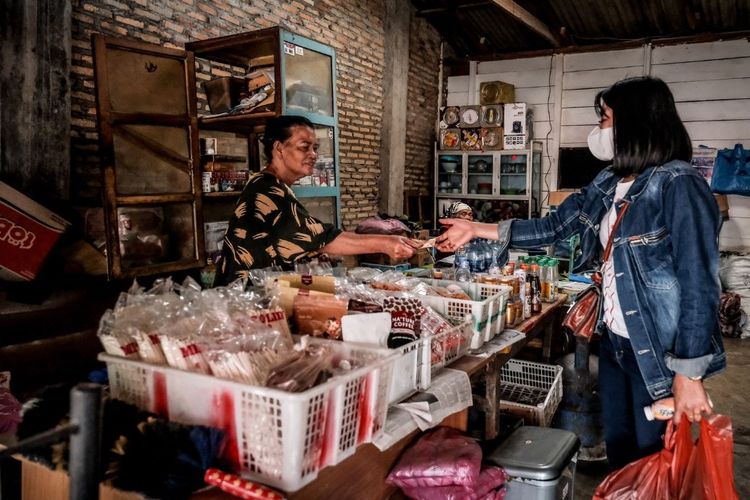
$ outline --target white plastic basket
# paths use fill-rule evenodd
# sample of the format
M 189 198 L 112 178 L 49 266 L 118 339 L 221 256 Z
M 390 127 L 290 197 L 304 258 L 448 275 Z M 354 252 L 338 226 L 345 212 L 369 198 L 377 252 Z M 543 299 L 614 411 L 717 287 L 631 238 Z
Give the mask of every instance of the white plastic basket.
M 404 356 L 395 361 L 394 372 L 389 402 L 394 403 L 402 400 L 419 390 L 424 390 L 430 388 L 432 375 L 455 360 L 461 357 L 469 350 L 473 333 L 471 320 L 465 320 L 438 334 L 418 339 L 396 349 Z
M 499 406 L 501 410 L 523 417 L 527 425 L 549 426 L 556 410 L 562 398 L 563 390 L 562 376 L 563 368 L 559 366 L 514 359 L 510 359 L 501 369 L 500 378 L 500 399 Z
M 457 285 L 475 300 L 456 299 L 430 295 L 420 297 L 423 303 L 431 307 L 444 316 L 461 322 L 469 314 L 472 319 L 473 335 L 470 348 L 475 350 L 504 330 L 506 301 L 513 288 L 504 285 L 419 278 L 433 286 Z
M 364 366 L 301 393 L 291 393 L 275 389 L 247 385 L 210 376 L 103 354 L 98 357 L 107 364 L 112 396 L 176 422 L 221 428 L 228 434 L 226 457 L 242 475 L 290 492 L 297 490 L 315 479 L 320 468 L 338 463 L 352 454 L 358 445 L 376 439 L 383 431 L 387 410 L 393 364 L 401 354 L 390 350 L 311 338 L 311 342 L 329 342 L 337 355 L 363 362 Z

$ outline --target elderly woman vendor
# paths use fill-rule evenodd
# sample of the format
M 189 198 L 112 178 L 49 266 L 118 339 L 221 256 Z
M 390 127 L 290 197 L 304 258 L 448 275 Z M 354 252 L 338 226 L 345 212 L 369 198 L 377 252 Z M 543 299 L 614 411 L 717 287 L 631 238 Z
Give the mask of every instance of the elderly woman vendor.
M 249 269 L 273 266 L 291 268 L 296 260 L 317 253 L 328 253 L 338 255 L 349 255 L 369 253 L 384 253 L 394 258 L 407 258 L 412 256 L 419 243 L 401 236 L 379 235 L 362 235 L 344 231 L 313 218 L 297 199 L 289 186 L 299 179 L 312 174 L 317 157 L 317 142 L 312 123 L 305 118 L 296 116 L 279 116 L 268 120 L 263 139 L 264 150 L 269 163 L 264 170 L 251 176 L 237 203 L 224 239 L 222 258 L 216 277 L 215 285 L 222 285 L 246 276 Z

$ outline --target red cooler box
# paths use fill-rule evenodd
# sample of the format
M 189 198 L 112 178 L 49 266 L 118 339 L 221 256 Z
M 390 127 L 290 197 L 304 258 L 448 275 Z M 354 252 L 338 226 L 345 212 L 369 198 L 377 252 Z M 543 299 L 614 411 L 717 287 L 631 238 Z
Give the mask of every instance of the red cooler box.
M 0 280 L 13 281 L 21 281 L 34 279 L 47 255 L 69 224 L 68 222 L 4 183 L 0 182 Z

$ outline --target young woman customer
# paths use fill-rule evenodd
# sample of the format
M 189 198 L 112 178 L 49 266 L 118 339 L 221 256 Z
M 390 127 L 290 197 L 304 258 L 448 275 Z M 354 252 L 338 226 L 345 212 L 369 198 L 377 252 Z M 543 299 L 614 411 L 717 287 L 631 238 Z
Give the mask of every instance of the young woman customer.
M 599 329 L 601 334 L 599 378 L 607 452 L 611 465 L 616 468 L 660 449 L 665 422 L 647 421 L 642 408 L 656 400 L 674 396 L 676 422 L 684 415 L 693 422 L 712 411 L 701 379 L 726 369 L 726 360 L 718 323 L 720 288 L 718 277 L 718 238 L 721 220 L 717 204 L 706 182 L 689 163 L 692 151 L 690 138 L 678 115 L 671 91 L 661 79 L 645 77 L 622 80 L 596 95 L 595 107 L 601 121 L 588 137 L 589 148 L 597 158 L 613 162 L 587 186 L 564 201 L 556 212 L 541 219 L 504 221 L 497 225 L 473 223 L 454 219 L 442 221 L 449 229 L 437 240 L 440 250 L 452 250 L 475 237 L 500 239 L 502 247 L 531 248 L 545 246 L 579 233 L 583 253 L 576 262 L 576 270 L 594 269 L 601 263 L 602 249 L 618 214 L 627 203 L 628 207 L 613 235 L 612 251 L 603 268 L 603 307 Z

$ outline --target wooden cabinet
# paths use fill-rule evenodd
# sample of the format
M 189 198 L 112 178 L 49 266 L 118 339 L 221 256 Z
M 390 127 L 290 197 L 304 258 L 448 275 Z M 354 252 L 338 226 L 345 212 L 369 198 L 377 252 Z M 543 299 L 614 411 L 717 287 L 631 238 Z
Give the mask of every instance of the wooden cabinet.
M 542 145 L 541 141 L 531 141 L 527 150 L 474 151 L 436 151 L 435 167 L 436 218 L 444 217 L 450 205 L 454 202 L 460 200 L 472 206 L 476 220 L 484 222 L 496 222 L 505 218 L 526 218 L 539 216 L 541 201 L 541 173 Z
M 278 27 L 188 43 L 185 51 L 95 34 L 93 38 L 98 118 L 100 134 L 109 273 L 114 278 L 167 272 L 200 267 L 206 264 L 204 225 L 228 220 L 240 190 L 203 193 L 202 175 L 207 166 L 222 163 L 228 171 L 258 171 L 266 164 L 259 141 L 266 118 L 282 114 L 302 115 L 313 123 L 320 144 L 318 160 L 313 175 L 300 180 L 292 188 L 311 213 L 322 220 L 340 225 L 339 155 L 336 98 L 335 51 L 331 48 Z M 273 92 L 261 108 L 246 114 L 212 114 L 208 109 L 198 111 L 196 82 L 197 76 L 207 82 L 204 74 L 196 75 L 196 63 L 202 68 L 222 63 L 225 72 L 243 78 L 262 64 L 273 81 Z M 246 158 L 207 149 L 205 145 L 221 139 L 246 141 Z

